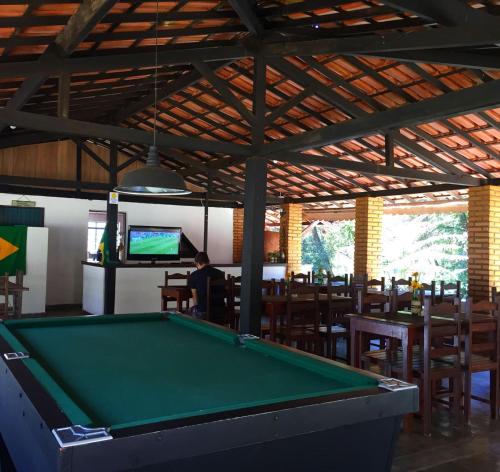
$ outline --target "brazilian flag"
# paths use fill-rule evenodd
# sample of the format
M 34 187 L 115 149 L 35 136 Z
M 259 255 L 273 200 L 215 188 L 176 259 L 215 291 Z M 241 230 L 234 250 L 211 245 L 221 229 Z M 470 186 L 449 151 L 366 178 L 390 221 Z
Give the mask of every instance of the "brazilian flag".
M 6 273 L 11 276 L 16 275 L 16 271 L 20 270 L 26 273 L 26 256 L 27 234 L 27 226 L 0 226 L 0 275 L 5 275 Z
M 105 266 L 109 263 L 110 259 L 109 241 L 108 232 L 108 225 L 106 224 L 100 243 L 98 247 L 98 248 L 101 253 L 101 262 L 100 260 L 101 265 Z

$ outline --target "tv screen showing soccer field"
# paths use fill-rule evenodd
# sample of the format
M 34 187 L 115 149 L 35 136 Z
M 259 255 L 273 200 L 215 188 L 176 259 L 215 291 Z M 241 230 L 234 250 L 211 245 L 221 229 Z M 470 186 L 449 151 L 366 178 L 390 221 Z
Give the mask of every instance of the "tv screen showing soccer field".
M 178 257 L 180 247 L 181 233 L 180 228 L 159 228 L 135 227 L 129 229 L 128 252 L 129 258 L 136 256 L 142 259 L 153 258 L 163 259 L 166 258 L 174 258 Z

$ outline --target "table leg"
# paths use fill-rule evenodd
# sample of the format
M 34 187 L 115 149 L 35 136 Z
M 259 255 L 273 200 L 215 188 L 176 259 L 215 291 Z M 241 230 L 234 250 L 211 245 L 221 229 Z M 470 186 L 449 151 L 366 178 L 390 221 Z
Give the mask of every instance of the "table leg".
M 269 331 L 270 339 L 271 341 L 275 342 L 276 340 L 277 323 L 276 316 L 275 305 L 274 303 L 270 303 L 268 304 L 267 305 L 267 310 L 269 317 L 269 325 L 270 333 Z
M 18 293 L 13 293 L 14 314 L 15 318 L 21 318 L 22 310 L 22 292 Z
M 360 347 L 361 349 L 360 340 L 360 332 L 356 328 L 355 324 L 351 320 L 351 337 L 351 366 L 359 368 L 360 366 Z
M 413 380 L 413 349 L 414 337 L 412 332 L 409 329 L 402 338 L 403 360 L 403 380 L 411 384 Z M 413 414 L 406 414 L 404 420 L 404 432 L 411 432 L 413 429 Z
M 182 297 L 178 295 L 176 296 L 177 310 L 178 312 L 182 312 Z

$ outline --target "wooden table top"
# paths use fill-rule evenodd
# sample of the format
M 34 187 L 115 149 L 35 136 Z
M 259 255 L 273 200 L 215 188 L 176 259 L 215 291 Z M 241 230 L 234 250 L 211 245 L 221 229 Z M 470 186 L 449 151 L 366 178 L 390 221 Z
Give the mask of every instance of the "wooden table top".
M 286 303 L 287 299 L 287 295 L 263 295 L 262 301 L 266 303 Z M 349 296 L 337 295 L 332 295 L 332 301 L 350 301 L 353 299 Z M 324 293 L 319 293 L 319 301 L 325 302 L 328 301 L 328 295 Z M 309 295 L 305 295 L 300 297 L 300 299 L 305 301 L 309 300 L 313 301 L 313 297 Z M 293 298 L 299 299 L 298 296 Z
M 396 313 L 351 313 L 344 315 L 354 319 L 370 320 L 374 322 L 409 327 L 419 328 L 424 326 L 424 317 L 422 316 L 413 315 L 407 311 L 400 311 Z M 496 320 L 489 315 L 482 313 L 475 313 L 473 316 L 473 322 L 490 322 Z M 433 316 L 433 325 L 437 325 L 449 323 L 453 321 L 452 317 L 438 316 Z M 465 319 L 464 315 L 461 316 Z

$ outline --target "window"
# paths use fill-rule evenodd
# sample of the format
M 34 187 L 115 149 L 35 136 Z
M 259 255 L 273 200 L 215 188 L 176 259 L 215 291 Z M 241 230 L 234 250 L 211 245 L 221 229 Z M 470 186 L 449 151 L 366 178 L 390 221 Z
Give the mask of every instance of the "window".
M 106 224 L 106 212 L 98 211 L 89 211 L 88 226 L 87 249 L 87 260 L 97 260 L 97 252 Z M 124 212 L 119 212 L 118 215 L 117 242 L 117 250 L 121 242 L 125 246 L 125 226 L 126 216 Z

